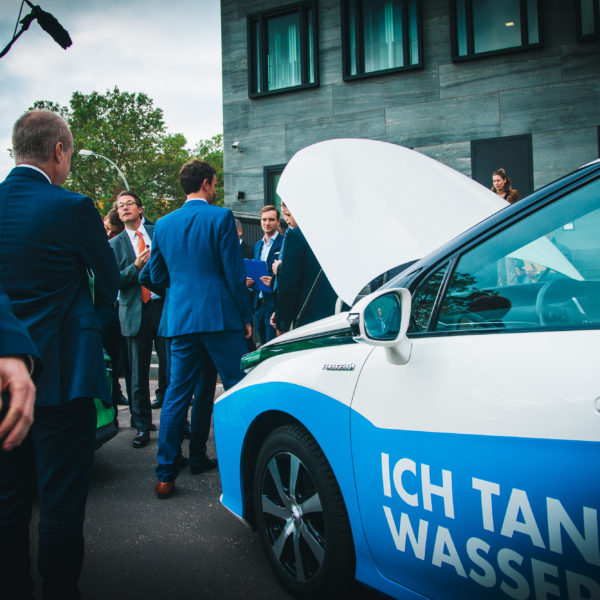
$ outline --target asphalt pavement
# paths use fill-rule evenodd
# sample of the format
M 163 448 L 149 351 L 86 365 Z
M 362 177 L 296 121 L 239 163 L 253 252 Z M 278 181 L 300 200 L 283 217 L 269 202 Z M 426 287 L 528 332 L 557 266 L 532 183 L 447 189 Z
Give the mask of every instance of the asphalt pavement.
M 118 435 L 96 451 L 85 522 L 85 558 L 80 584 L 83 600 L 235 600 L 239 599 L 288 600 L 293 597 L 286 593 L 273 574 L 263 553 L 258 534 L 248 528 L 220 504 L 221 487 L 218 469 L 194 476 L 187 468 L 181 471 L 176 481 L 175 492 L 169 500 L 158 500 L 154 490 L 158 432 L 152 432 L 150 445 L 140 449 L 131 447 L 136 431 L 130 427 L 129 407 L 120 407 L 119 414 L 120 429 Z M 348 597 L 364 600 L 377 597 L 359 585 Z M 38 598 L 40 585 L 35 566 L 36 522 L 32 529 L 32 556 Z M 216 456 L 213 432 L 211 428 L 208 456 Z M 160 410 L 153 410 L 154 423 L 159 426 Z M 187 439 L 183 447 L 184 454 L 188 456 Z M 152 397 L 156 385 L 152 380 Z M 218 385 L 217 396 L 223 391 Z

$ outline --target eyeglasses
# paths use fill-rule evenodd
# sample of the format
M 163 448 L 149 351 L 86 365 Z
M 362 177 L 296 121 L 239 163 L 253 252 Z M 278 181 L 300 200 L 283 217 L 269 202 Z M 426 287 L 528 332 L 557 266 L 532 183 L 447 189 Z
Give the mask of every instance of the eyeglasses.
M 136 205 L 136 202 L 132 200 L 122 203 L 118 203 L 116 206 L 117 210 L 120 210 L 124 208 L 128 208 L 133 206 Z

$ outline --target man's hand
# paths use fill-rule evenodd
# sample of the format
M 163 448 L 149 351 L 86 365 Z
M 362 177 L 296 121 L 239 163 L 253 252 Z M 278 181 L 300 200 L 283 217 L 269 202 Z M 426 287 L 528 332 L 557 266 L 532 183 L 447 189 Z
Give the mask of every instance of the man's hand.
M 246 339 L 250 339 L 252 336 L 252 326 L 249 322 L 244 325 L 245 329 L 245 335 Z
M 136 259 L 134 263 L 138 271 L 141 271 L 145 264 L 149 261 L 150 255 L 150 248 L 146 247 L 139 255 Z
M 254 281 L 252 278 L 248 277 L 246 277 L 246 286 L 249 288 L 253 286 L 254 285 Z
M 0 439 L 5 438 L 2 446 L 2 450 L 9 451 L 21 444 L 26 436 L 33 421 L 34 406 L 36 389 L 31 379 L 27 366 L 22 358 L 15 356 L 0 357 L 0 391 L 7 391 L 10 395 L 10 404 L 7 412 L 0 424 Z M 0 410 L 2 407 L 2 401 L 0 395 Z
M 274 279 L 270 276 L 261 276 L 260 279 L 260 281 L 264 284 L 269 287 L 271 287 L 272 279 Z
M 278 274 L 278 268 L 282 261 L 278 259 L 273 261 L 272 266 L 273 273 L 276 275 Z

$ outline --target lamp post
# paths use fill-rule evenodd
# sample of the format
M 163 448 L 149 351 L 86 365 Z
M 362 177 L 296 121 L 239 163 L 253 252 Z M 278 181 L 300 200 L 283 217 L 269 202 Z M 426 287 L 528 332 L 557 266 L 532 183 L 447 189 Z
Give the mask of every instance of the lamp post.
M 104 159 L 110 163 L 117 171 L 119 175 L 122 179 L 125 185 L 125 189 L 129 191 L 129 186 L 127 181 L 123 173 L 115 163 L 108 158 L 104 156 L 87 149 L 81 149 L 78 153 L 79 155 L 87 157 L 96 156 Z

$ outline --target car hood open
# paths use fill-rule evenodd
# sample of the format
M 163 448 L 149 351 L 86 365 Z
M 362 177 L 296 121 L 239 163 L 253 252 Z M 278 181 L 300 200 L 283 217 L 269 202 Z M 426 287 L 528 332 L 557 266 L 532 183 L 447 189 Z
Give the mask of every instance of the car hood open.
M 509 205 L 503 199 L 473 180 L 418 152 L 391 143 L 362 139 L 334 139 L 308 146 L 294 155 L 281 175 L 277 192 L 293 214 L 337 294 L 348 304 L 352 303 L 362 288 L 375 277 L 401 264 L 420 258 L 497 211 Z

